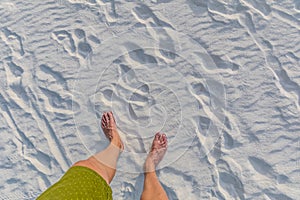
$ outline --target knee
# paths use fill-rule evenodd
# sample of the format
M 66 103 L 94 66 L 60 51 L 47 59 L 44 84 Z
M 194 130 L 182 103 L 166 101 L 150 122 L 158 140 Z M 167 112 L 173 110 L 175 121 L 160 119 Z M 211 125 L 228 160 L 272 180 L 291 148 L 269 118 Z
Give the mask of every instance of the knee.
M 71 166 L 89 166 L 89 162 L 86 160 L 81 160 L 79 161 L 78 161 Z

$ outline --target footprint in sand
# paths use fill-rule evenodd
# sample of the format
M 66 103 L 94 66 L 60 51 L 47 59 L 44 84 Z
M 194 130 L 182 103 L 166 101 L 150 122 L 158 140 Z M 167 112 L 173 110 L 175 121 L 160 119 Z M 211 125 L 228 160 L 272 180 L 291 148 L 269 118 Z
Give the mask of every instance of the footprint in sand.
M 77 43 L 77 49 L 78 53 L 81 57 L 86 58 L 88 57 L 91 52 L 92 54 L 92 49 L 91 45 L 87 42 L 86 35 L 85 31 L 81 29 L 77 28 L 79 29 L 75 29 L 74 33 L 76 37 Z
M 50 108 L 52 109 L 58 113 L 62 113 L 67 110 L 71 112 L 76 112 L 79 108 L 79 104 L 74 101 L 68 93 L 68 87 L 66 79 L 61 74 L 50 67 L 44 64 L 42 64 L 37 68 L 36 69 L 34 77 L 38 85 L 38 87 L 41 92 L 40 94 L 48 101 L 44 101 L 44 102 L 49 105 L 45 107 Z
M 101 42 L 98 38 L 90 34 L 87 38 L 85 31 L 81 29 L 78 28 L 74 30 L 74 33 L 68 33 L 70 32 L 64 30 L 58 31 L 53 32 L 53 36 L 52 34 L 53 39 L 63 46 L 64 50 L 70 55 L 73 56 L 77 56 L 77 55 L 85 59 L 93 52 L 92 47 L 89 41 L 91 41 L 96 44 L 100 44 Z
M 85 31 L 81 29 L 75 29 L 74 33 L 77 38 L 80 39 L 84 39 L 86 36 Z
M 274 173 L 272 168 L 271 165 L 270 165 L 262 159 L 255 157 L 251 156 L 250 155 L 248 159 L 254 169 L 259 173 L 265 176 L 269 176 L 273 174 Z
M 57 31 L 53 32 L 53 36 L 52 34 L 53 39 L 57 41 L 58 43 L 62 45 L 64 49 L 68 54 L 73 55 L 76 50 L 76 48 L 73 37 L 72 36 L 70 33 L 64 30 L 60 30 L 62 31 Z
M 157 55 L 159 55 L 164 59 L 168 61 L 173 60 L 176 58 L 176 54 L 172 52 L 175 52 L 174 40 L 165 30 L 161 29 L 157 29 L 155 28 L 156 26 L 169 28 L 174 29 L 171 24 L 167 22 L 162 20 L 158 17 L 155 14 L 147 5 L 143 4 L 139 4 L 139 6 L 136 6 L 132 11 L 133 14 L 138 21 L 143 24 L 150 30 L 149 33 L 159 40 L 159 49 L 157 49 Z
M 16 77 L 21 77 L 24 72 L 23 68 L 13 62 L 11 57 L 5 59 L 6 63 L 6 67 L 7 65 L 12 75 L 14 75 Z
M 218 186 L 223 197 L 228 197 L 225 199 L 245 199 L 244 192 L 245 194 L 244 186 L 242 182 L 238 176 L 231 169 L 229 164 L 224 160 L 221 159 L 217 161 L 218 175 L 219 173 L 218 182 L 219 186 Z
M 146 54 L 142 48 L 138 49 L 137 49 L 129 52 L 129 57 L 134 61 L 142 63 L 140 64 L 147 63 L 152 63 L 156 64 L 157 62 L 157 60 L 153 56 Z
M 90 53 L 92 53 L 92 49 L 89 43 L 85 42 L 79 42 L 78 45 L 78 50 L 79 56 L 80 54 L 83 58 L 87 58 Z
M 135 193 L 135 188 L 131 183 L 125 182 L 122 185 L 121 189 L 121 193 L 123 198 L 121 199 L 128 200 L 136 199 L 135 196 L 136 196 Z
M 49 74 L 49 76 L 53 77 L 55 81 L 56 82 L 60 85 L 66 90 L 68 90 L 68 88 L 66 80 L 62 75 L 61 73 L 54 70 L 48 66 L 44 64 L 43 64 L 39 66 L 40 70 L 46 74 Z
M 18 34 L 12 31 L 7 28 L 3 28 L 0 35 L 2 39 L 10 48 L 13 53 L 13 56 L 20 58 L 21 57 L 25 54 L 23 46 L 22 39 Z
M 224 146 L 225 148 L 230 150 L 230 149 L 242 146 L 242 144 L 233 138 L 228 132 L 225 131 L 224 130 L 222 135 L 224 140 Z

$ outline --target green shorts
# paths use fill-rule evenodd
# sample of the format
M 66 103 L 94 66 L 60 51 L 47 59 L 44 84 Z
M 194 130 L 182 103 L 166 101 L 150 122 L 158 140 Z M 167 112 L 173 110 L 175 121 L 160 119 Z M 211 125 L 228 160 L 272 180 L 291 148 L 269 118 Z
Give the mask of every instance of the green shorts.
M 71 199 L 78 200 L 112 200 L 112 191 L 110 187 L 104 179 L 97 173 L 91 169 L 85 167 L 79 166 L 75 166 L 70 168 L 60 180 L 49 188 L 38 197 L 37 200 L 73 200 Z

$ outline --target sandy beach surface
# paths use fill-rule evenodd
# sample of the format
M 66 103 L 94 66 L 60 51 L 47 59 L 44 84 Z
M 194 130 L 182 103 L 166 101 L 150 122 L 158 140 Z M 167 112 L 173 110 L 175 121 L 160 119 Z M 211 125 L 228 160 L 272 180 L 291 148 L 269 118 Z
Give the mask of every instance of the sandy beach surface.
M 114 199 L 139 200 L 143 185 L 142 167 L 155 133 L 159 131 L 167 133 L 169 141 L 168 151 L 158 167 L 158 176 L 170 200 L 211 200 L 300 200 L 300 10 L 300 0 L 168 0 L 121 1 L 111 0 L 46 0 L 16 1 L 0 0 L 0 165 L 0 200 L 34 199 L 63 175 L 72 164 L 104 149 L 109 144 L 98 123 L 103 112 L 113 110 L 125 148 L 118 162 L 118 171 L 111 185 Z

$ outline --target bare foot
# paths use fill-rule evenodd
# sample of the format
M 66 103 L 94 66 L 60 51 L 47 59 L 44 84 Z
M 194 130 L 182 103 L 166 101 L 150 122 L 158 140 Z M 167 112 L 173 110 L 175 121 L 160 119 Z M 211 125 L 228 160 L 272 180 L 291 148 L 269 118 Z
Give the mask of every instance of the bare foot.
M 144 167 L 145 172 L 151 172 L 155 171 L 156 166 L 157 166 L 164 156 L 167 149 L 167 138 L 165 134 L 157 133 L 156 134 L 152 143 L 151 149 L 146 160 Z
M 124 146 L 122 141 L 117 130 L 117 128 L 116 124 L 115 119 L 112 112 L 111 111 L 109 112 L 104 112 L 102 116 L 101 122 L 101 126 L 106 136 L 111 142 L 113 144 L 122 150 L 124 149 Z

